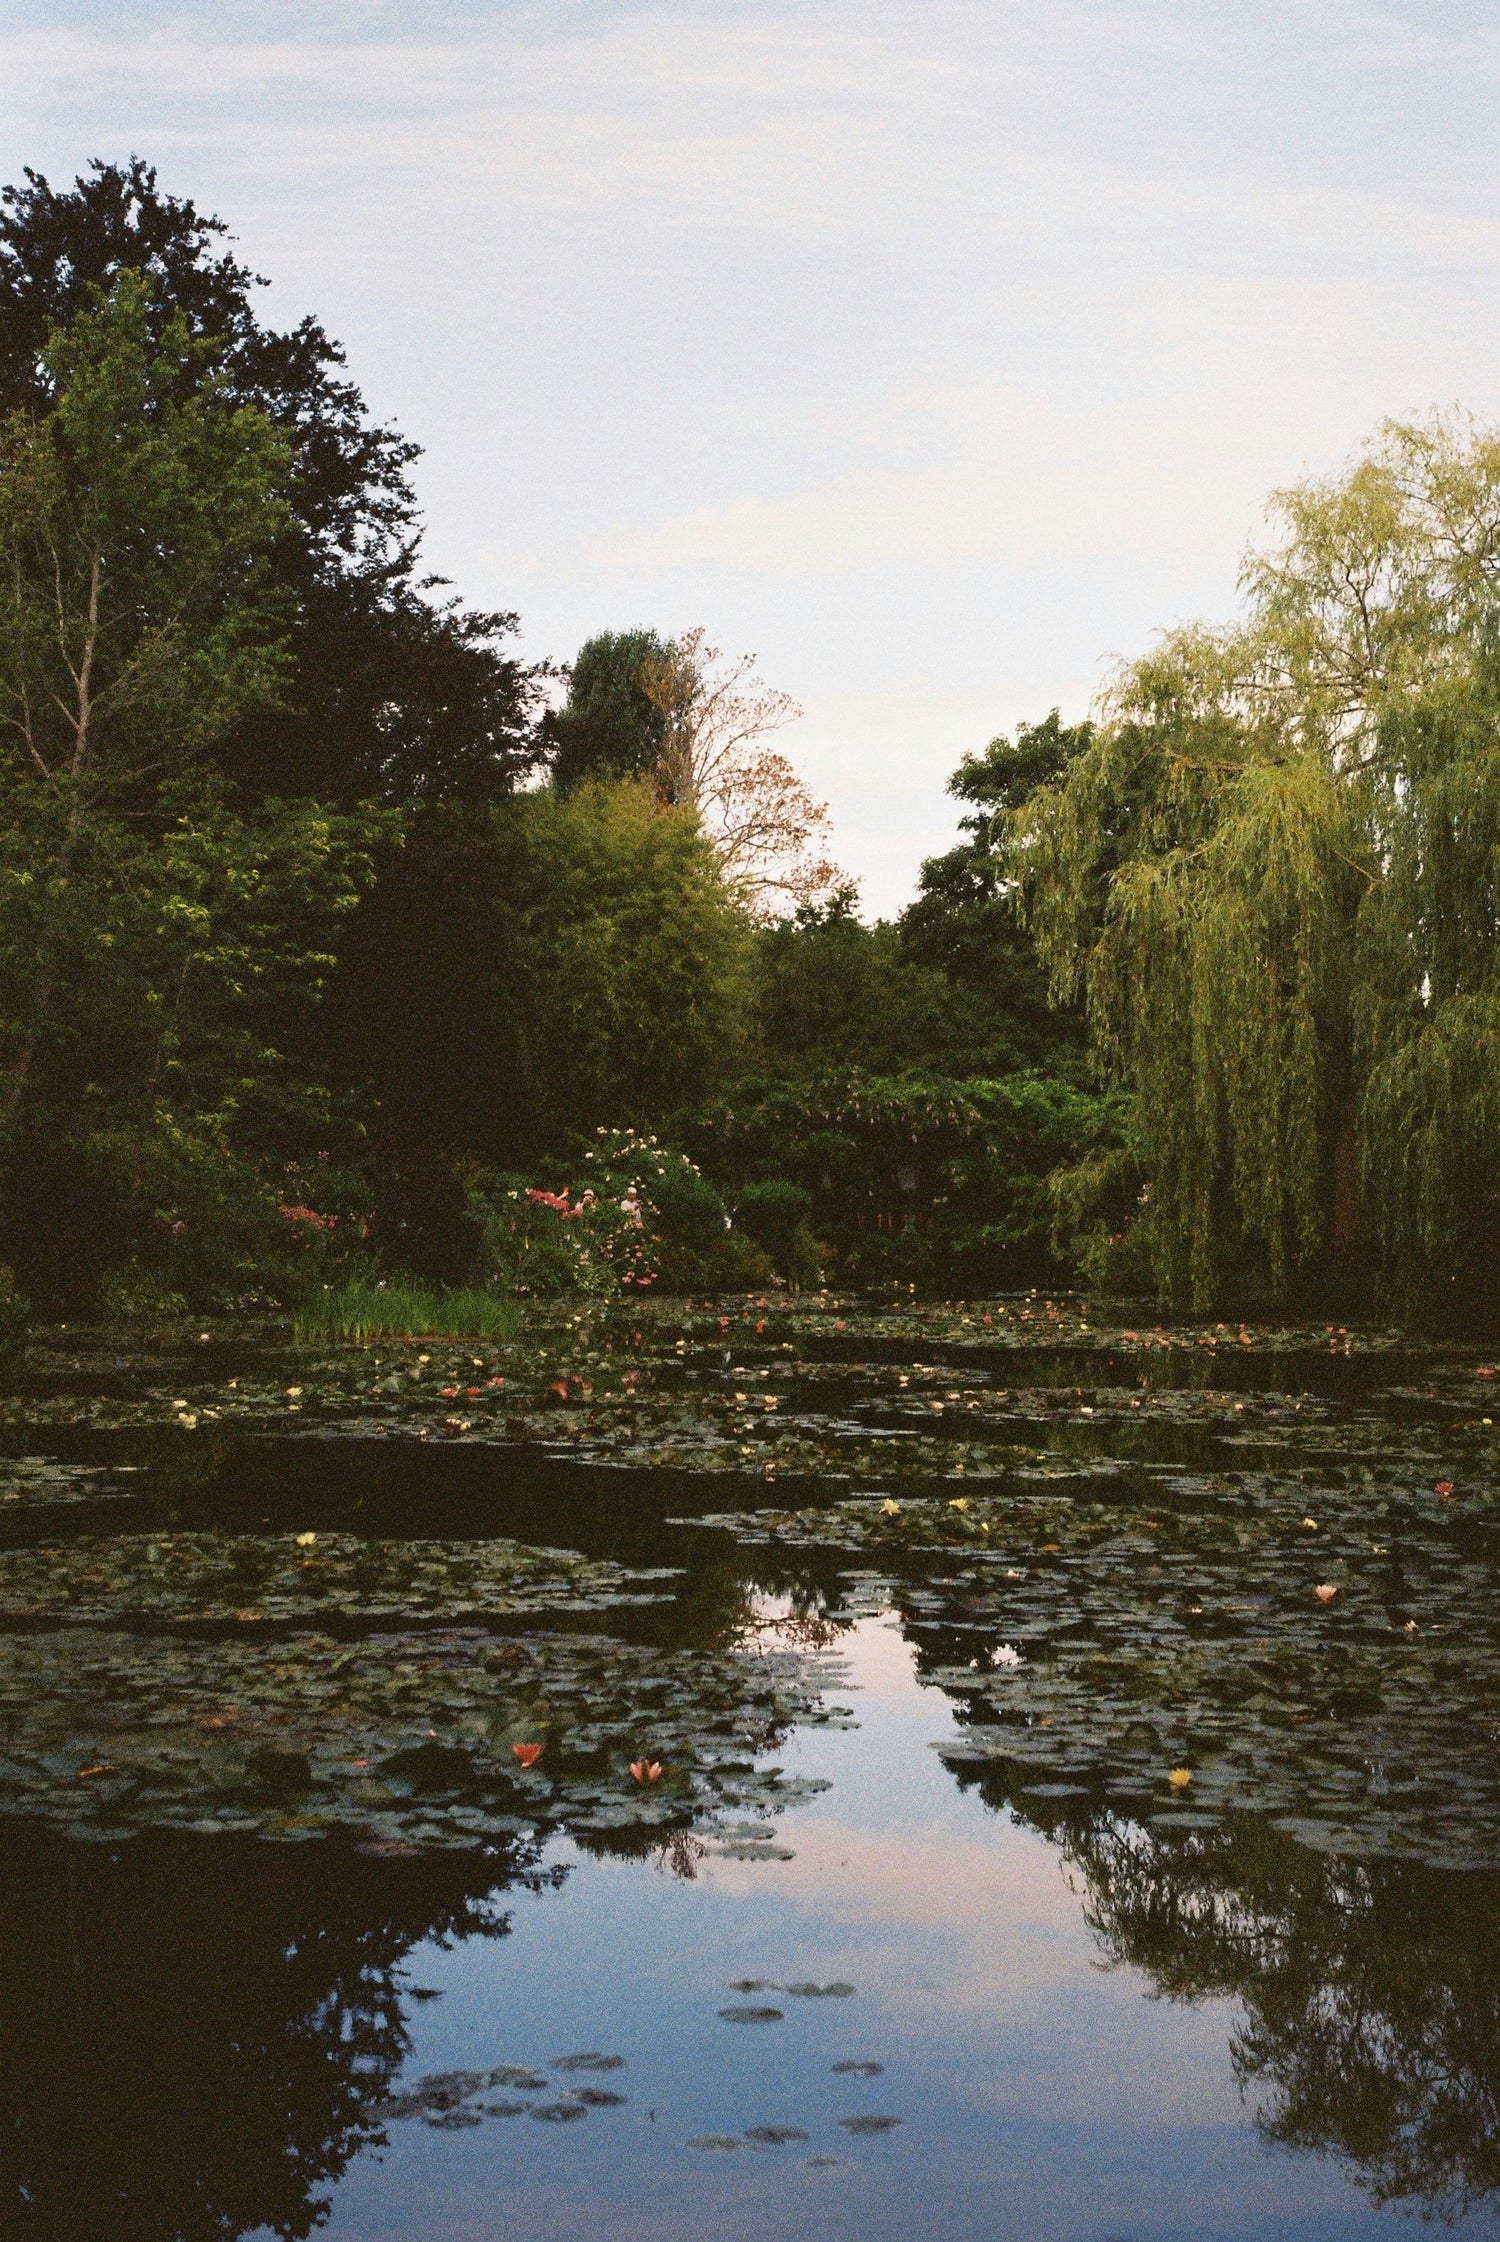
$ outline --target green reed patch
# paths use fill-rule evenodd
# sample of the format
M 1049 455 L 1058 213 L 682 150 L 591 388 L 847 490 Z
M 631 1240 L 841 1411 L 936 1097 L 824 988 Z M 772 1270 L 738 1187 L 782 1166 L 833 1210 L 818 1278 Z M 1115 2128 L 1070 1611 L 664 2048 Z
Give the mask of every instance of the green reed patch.
M 524 1317 L 516 1304 L 477 1287 L 432 1287 L 408 1279 L 385 1281 L 355 1280 L 311 1293 L 297 1309 L 294 1328 L 298 1342 L 341 1340 L 364 1342 L 383 1338 L 432 1337 L 501 1340 L 515 1338 Z

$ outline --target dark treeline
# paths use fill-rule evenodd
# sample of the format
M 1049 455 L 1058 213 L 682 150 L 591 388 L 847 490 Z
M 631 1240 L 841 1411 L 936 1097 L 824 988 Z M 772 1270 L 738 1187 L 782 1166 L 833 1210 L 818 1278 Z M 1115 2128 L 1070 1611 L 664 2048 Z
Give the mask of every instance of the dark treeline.
M 813 1281 L 967 1290 L 1080 1280 L 1206 1304 L 1287 1298 L 1467 1311 L 1491 1280 L 1459 1272 L 1458 1235 L 1498 1236 L 1490 1154 L 1499 1122 L 1487 985 L 1495 951 L 1492 537 L 1500 451 L 1470 430 L 1395 431 L 1341 483 L 1287 499 L 1283 547 L 1251 572 L 1252 618 L 1234 632 L 1180 634 L 1124 676 L 1106 722 L 1068 728 L 1055 715 L 966 759 L 952 779 L 960 832 L 898 919 L 869 927 L 822 848 L 825 816 L 771 740 L 795 708 L 693 632 L 604 632 L 564 671 L 523 654 L 515 615 L 470 610 L 422 571 L 410 441 L 372 422 L 337 345 L 314 319 L 273 331 L 224 230 L 135 164 L 99 165 L 64 191 L 31 174 L 0 203 L 0 774 L 0 1252 L 38 1308 L 123 1313 L 291 1301 L 309 1288 L 400 1276 L 515 1291 Z
M 99 165 L 64 192 L 30 173 L 0 214 L 0 391 L 8 594 L 0 653 L 8 807 L 3 873 L 4 1255 L 38 1305 L 71 1310 L 286 1299 L 308 1284 L 375 1270 L 543 1288 L 654 1272 L 686 1281 L 1035 1279 L 1053 1270 L 1047 1172 L 1114 1132 L 1113 1108 L 1090 1089 L 1077 1018 L 1053 1011 L 999 871 L 997 817 L 1080 744 L 1054 721 L 963 766 L 964 836 L 898 924 L 866 927 L 813 849 L 822 815 L 768 741 L 792 707 L 690 634 L 608 633 L 586 645 L 566 679 L 521 655 L 515 616 L 469 611 L 421 573 L 410 442 L 372 423 L 336 345 L 313 319 L 276 333 L 222 228 L 134 165 Z M 615 1233 L 650 1231 L 646 1261 Z

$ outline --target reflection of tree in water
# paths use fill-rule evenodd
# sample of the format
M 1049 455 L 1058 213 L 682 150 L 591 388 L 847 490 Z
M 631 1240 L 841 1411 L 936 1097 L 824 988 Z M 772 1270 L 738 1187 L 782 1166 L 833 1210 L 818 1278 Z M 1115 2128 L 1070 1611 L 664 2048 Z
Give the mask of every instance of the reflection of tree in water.
M 5 2230 L 71 2242 L 218 2242 L 262 2226 L 285 2238 L 308 2236 L 324 2215 L 324 2191 L 380 2127 L 362 2109 L 385 2092 L 407 2053 L 399 1963 L 419 1941 L 507 1930 L 489 1894 L 535 1872 L 534 1862 L 458 1853 L 374 1859 L 346 1847 L 241 1845 L 222 1839 L 135 1842 L 117 1849 L 11 1839 L 0 1854 L 0 2199 Z
M 1082 1890 L 1085 1918 L 1111 1961 L 1140 1969 L 1172 2000 L 1235 1995 L 1247 2013 L 1230 2046 L 1241 2087 L 1258 2097 L 1257 2122 L 1272 2139 L 1289 2147 L 1339 2155 L 1371 2196 L 1453 2216 L 1500 2191 L 1500 1879 L 1388 1859 L 1349 1860 L 1316 1853 L 1263 1823 L 1243 1819 L 1219 1829 L 1169 1835 L 1105 1812 L 1050 1826 Z

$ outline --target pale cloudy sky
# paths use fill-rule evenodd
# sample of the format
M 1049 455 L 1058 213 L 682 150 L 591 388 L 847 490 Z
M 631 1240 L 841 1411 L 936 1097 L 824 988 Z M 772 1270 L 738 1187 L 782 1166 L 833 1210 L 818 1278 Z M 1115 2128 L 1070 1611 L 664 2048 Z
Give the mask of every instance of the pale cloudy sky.
M 1083 714 L 1109 661 L 1177 618 L 1231 608 L 1237 563 L 1268 487 L 1336 464 L 1382 416 L 1455 401 L 1500 418 L 1500 13 L 1491 0 L 417 0 L 238 0 L 232 5 L 0 0 L 0 176 L 68 177 L 93 155 L 151 157 L 166 183 L 230 220 L 281 321 L 315 309 L 342 340 L 374 408 L 420 440 L 431 558 L 470 600 L 520 609 L 528 651 L 566 657 L 596 628 L 701 623 L 805 704 L 788 744 L 835 811 L 838 848 L 873 911 L 897 908 L 954 821 L 942 784 L 960 754 L 1025 716 Z

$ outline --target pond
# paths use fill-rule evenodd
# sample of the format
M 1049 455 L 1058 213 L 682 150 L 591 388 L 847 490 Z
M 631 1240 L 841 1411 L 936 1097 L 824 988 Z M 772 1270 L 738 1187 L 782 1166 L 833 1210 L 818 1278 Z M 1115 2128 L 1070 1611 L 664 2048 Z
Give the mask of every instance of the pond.
M 1434 2216 L 1469 2236 L 1500 2232 L 1500 1501 L 1493 1355 L 1333 1327 L 1173 1329 L 1060 1298 L 901 1308 L 816 1297 L 535 1312 L 517 1342 L 294 1349 L 276 1331 L 52 1332 L 33 1351 L 0 1425 L 0 2186 L 7 2234 L 136 2242 L 260 2236 L 624 2237 L 1065 2242 L 1388 2236 Z

